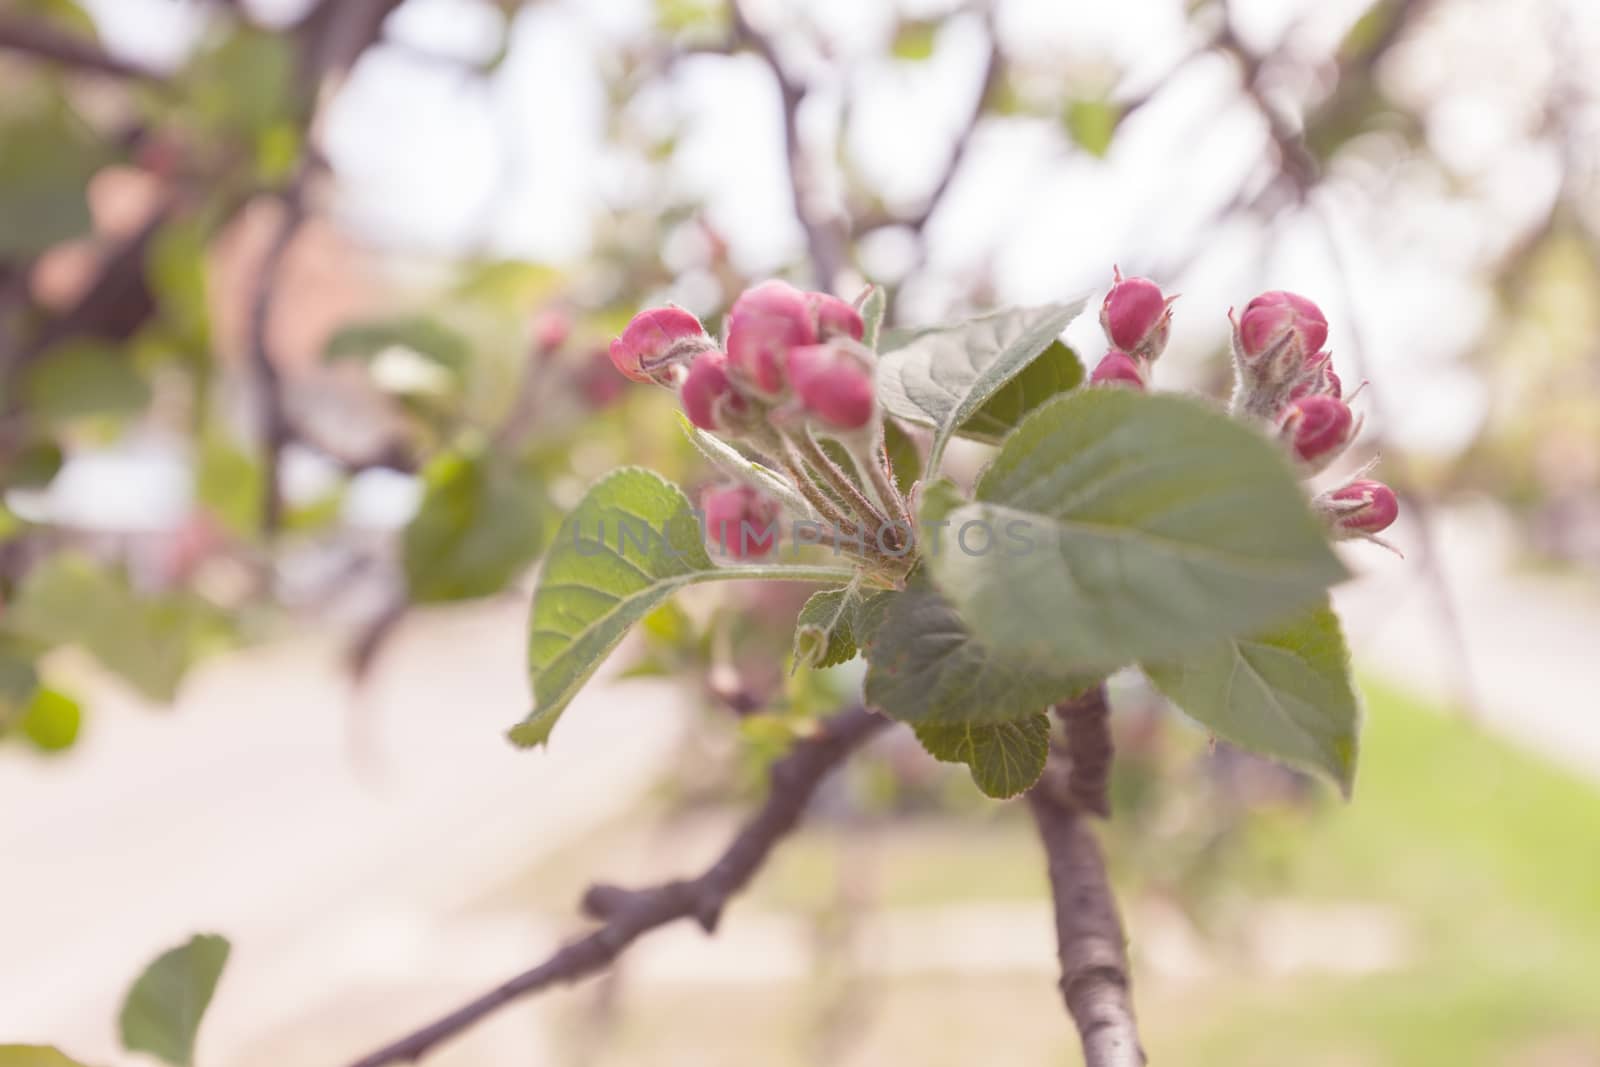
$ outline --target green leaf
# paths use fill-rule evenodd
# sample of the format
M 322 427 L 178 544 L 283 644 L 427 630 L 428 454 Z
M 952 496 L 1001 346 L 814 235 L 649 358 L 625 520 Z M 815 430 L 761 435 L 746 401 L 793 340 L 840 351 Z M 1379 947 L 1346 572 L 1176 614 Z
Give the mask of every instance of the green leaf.
M 998 444 L 1035 409 L 1055 396 L 1076 389 L 1084 380 L 1084 369 L 1075 352 L 1059 340 L 1052 343 L 1045 351 L 998 391 L 956 431 L 962 436 L 991 444 Z
M 206 132 L 230 135 L 252 145 L 257 136 L 282 121 L 296 117 L 297 105 L 302 102 L 297 91 L 296 55 L 291 39 L 283 35 L 238 25 L 214 44 L 197 52 L 179 78 L 189 110 Z
M 93 222 L 87 199 L 88 181 L 109 158 L 90 129 L 59 96 L 51 94 L 43 99 L 30 98 L 31 107 L 17 108 L 14 99 L 0 103 L 0 219 L 0 260 L 31 257 L 57 244 L 89 234 Z M 8 94 L 19 90 L 9 86 Z
M 9 1044 L 0 1046 L 0 1067 L 85 1067 L 82 1063 L 49 1046 Z
M 20 727 L 23 734 L 34 746 L 42 751 L 52 753 L 67 750 L 76 742 L 81 724 L 81 708 L 78 702 L 53 688 L 39 688 L 20 719 Z
M 30 573 L 15 602 L 9 606 L 3 623 L 14 634 L 50 645 L 79 645 L 153 702 L 171 702 L 186 671 L 198 659 L 226 641 L 229 631 L 226 617 L 209 603 L 188 591 L 145 596 L 135 592 L 122 575 L 77 556 L 64 554 L 53 557 Z
M 37 440 L 23 443 L 14 454 L 0 456 L 0 486 L 7 488 L 43 488 L 49 485 L 64 464 L 64 456 L 60 446 L 53 441 Z
M 563 523 L 543 566 L 532 607 L 529 636 L 529 665 L 536 708 L 508 736 L 519 746 L 544 744 L 563 711 L 594 671 L 636 623 L 681 588 L 697 582 L 751 578 L 846 582 L 854 577 L 853 569 L 791 566 L 715 566 L 706 551 L 699 521 L 681 490 L 654 473 L 637 467 L 613 472 L 593 486 Z
M 852 630 L 852 620 L 858 598 L 855 590 L 848 587 L 819 592 L 810 598 L 798 614 L 794 642 L 795 665 L 816 669 L 824 669 L 844 663 L 857 656 L 857 646 Z
M 934 53 L 937 31 L 940 24 L 934 20 L 905 20 L 900 23 L 891 45 L 891 52 L 894 57 L 903 60 L 917 62 L 927 60 Z
M 130 416 L 142 412 L 150 403 L 151 389 L 126 355 L 110 348 L 89 344 L 74 344 L 55 349 L 29 368 L 24 379 L 24 397 L 31 413 L 51 422 L 91 416 Z
M 970 724 L 921 726 L 914 730 L 918 739 L 929 753 L 941 761 L 967 764 L 974 781 L 986 795 L 1002 799 L 1019 795 L 1035 783 L 1042 774 L 1048 757 L 1050 728 L 1047 715 L 1039 713 L 1017 721 L 990 725 Z
M 487 452 L 455 452 L 434 459 L 424 473 L 425 492 L 419 512 L 405 530 L 402 539 L 403 564 L 412 599 L 420 603 L 446 602 L 490 595 L 499 592 L 534 561 L 542 547 L 544 498 L 540 486 L 527 474 L 501 458 Z
M 935 581 L 968 623 L 1005 661 L 1061 671 L 1104 672 L 1138 661 L 1176 658 L 1223 637 L 1256 632 L 1316 604 L 1326 587 L 1346 577 L 1282 452 L 1255 430 L 1190 399 L 1113 390 L 1082 390 L 1056 398 L 1037 410 L 1011 435 L 978 484 L 975 501 L 941 516 L 950 524 L 929 560 Z
M 1021 668 L 1002 661 L 976 639 L 951 603 L 925 583 L 915 582 L 906 591 L 880 598 L 864 610 L 877 617 L 860 623 L 858 632 L 871 635 L 864 643 L 869 666 L 865 682 L 866 701 L 893 718 L 919 727 L 1001 723 L 1022 720 L 1101 681 L 1097 676 L 1073 675 L 1048 669 Z
M 1068 101 L 1063 118 L 1063 122 L 1072 140 L 1082 149 L 1097 158 L 1103 158 L 1107 155 L 1122 115 L 1122 108 L 1109 100 L 1084 98 Z
M 878 369 L 879 393 L 887 410 L 898 417 L 936 429 L 927 469 L 936 472 L 949 439 L 1030 363 L 1046 351 L 1085 305 L 1082 300 L 1034 308 L 1002 309 L 959 324 L 927 328 L 897 337 L 898 346 L 882 355 Z
M 1252 752 L 1328 775 L 1348 797 L 1355 773 L 1361 712 L 1358 697 L 1350 677 L 1349 656 L 1336 613 L 1325 603 L 1313 611 L 1256 637 L 1218 640 L 1170 663 L 1144 665 L 1145 674 L 1183 711 L 1226 740 Z
M 886 291 L 882 285 L 872 285 L 868 290 L 860 308 L 864 329 L 862 342 L 867 348 L 876 350 L 878 344 L 887 307 Z
M 460 373 L 471 360 L 472 346 L 463 335 L 432 318 L 421 316 L 408 316 L 394 319 L 362 323 L 347 326 L 335 333 L 325 346 L 324 359 L 331 361 L 346 359 L 370 360 L 388 349 L 400 348 L 414 353 L 453 373 Z
M 168 951 L 152 962 L 130 988 L 120 1012 L 121 1043 L 129 1051 L 146 1052 L 175 1067 L 189 1067 L 193 1064 L 196 1035 L 230 952 L 228 939 L 211 933 L 194 936 L 187 944 Z
M 883 430 L 886 450 L 894 476 L 896 485 L 902 494 L 909 495 L 913 487 L 920 479 L 922 474 L 921 457 L 916 441 L 893 418 L 884 419 Z
M 201 434 L 195 445 L 196 450 L 194 481 L 196 499 L 234 534 L 246 538 L 257 537 L 261 527 L 260 515 L 263 499 L 264 473 L 255 453 L 248 452 L 213 428 Z

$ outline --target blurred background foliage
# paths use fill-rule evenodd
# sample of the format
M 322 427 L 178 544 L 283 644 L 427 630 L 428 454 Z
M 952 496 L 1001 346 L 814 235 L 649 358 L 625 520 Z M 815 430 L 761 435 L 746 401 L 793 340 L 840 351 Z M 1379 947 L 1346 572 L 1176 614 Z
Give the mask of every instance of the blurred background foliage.
M 604 347 L 640 305 L 673 299 L 714 325 L 743 286 L 774 273 L 851 297 L 869 280 L 889 286 L 892 323 L 916 325 L 1004 301 L 1037 302 L 1105 286 L 1113 261 L 1184 293 L 1163 386 L 1224 389 L 1227 306 L 1283 284 L 1325 298 L 1347 382 L 1369 378 L 1368 447 L 1419 511 L 1486 496 L 1517 526 L 1527 558 L 1589 577 L 1600 567 L 1600 25 L 1587 1 L 1385 0 L 1322 4 L 1148 1 L 1086 13 L 1043 1 L 767 4 L 702 0 L 0 0 L 0 733 L 7 744 L 60 753 L 94 723 L 70 685 L 83 654 L 156 706 L 170 701 L 201 658 L 311 625 L 337 635 L 357 675 L 370 668 L 399 619 L 418 606 L 527 592 L 527 573 L 586 483 L 616 464 L 644 462 L 692 488 L 715 476 L 680 431 L 672 397 L 621 380 Z M 1419 928 L 1405 968 L 1359 987 L 1318 979 L 1341 1033 L 1296 1001 L 1273 1016 L 1327 1053 L 1295 1062 L 1582 1063 L 1599 1040 L 1579 992 L 1598 988 L 1593 867 L 1558 842 L 1584 839 L 1595 796 L 1541 766 L 1506 763 L 1490 743 L 1382 691 L 1361 788 L 1385 799 L 1358 819 L 1312 820 L 1327 799 L 1297 777 L 1206 747 L 1138 693 L 1121 694 L 1117 856 L 1159 916 L 1168 905 L 1253 952 L 1238 899 L 1323 892 L 1393 900 Z M 696 736 L 666 804 L 672 818 L 720 805 L 788 742 L 792 725 L 852 697 L 859 666 L 791 673 L 788 641 L 804 592 L 757 587 L 705 591 L 652 615 L 626 669 L 685 679 L 739 729 Z M 1037 896 L 1015 884 L 1021 821 L 978 806 L 965 778 L 890 748 L 855 771 L 845 806 L 768 880 L 787 908 L 818 909 L 850 886 L 815 871 L 879 848 L 890 903 L 920 903 L 923 892 Z M 1265 981 L 1144 1009 L 1157 1062 L 1285 1062 L 1247 1021 L 1279 994 Z M 1527 812 L 1437 810 L 1430 782 L 1489 773 L 1517 779 Z M 1406 859 L 1419 834 L 1484 872 L 1473 891 Z M 1522 962 L 1495 955 L 1503 930 L 1464 937 L 1488 914 L 1541 946 Z M 1032 1003 L 1045 1053 L 1068 1040 L 1043 987 Z M 953 843 L 926 817 L 954 810 L 988 821 Z M 573 895 L 543 868 L 504 899 Z M 648 1019 L 584 1062 L 622 1062 Z M 927 834 L 893 846 L 875 829 L 893 816 Z M 885 998 L 926 1019 L 925 990 L 897 988 Z M 1414 1047 L 1418 1017 L 1435 1020 L 1426 1054 Z

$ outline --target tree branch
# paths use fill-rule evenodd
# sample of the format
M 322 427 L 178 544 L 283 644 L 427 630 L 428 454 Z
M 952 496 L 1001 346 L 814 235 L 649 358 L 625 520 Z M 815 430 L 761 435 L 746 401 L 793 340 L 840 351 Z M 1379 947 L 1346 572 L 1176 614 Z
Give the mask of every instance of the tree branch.
M 786 72 L 771 40 L 753 28 L 744 13 L 741 0 L 733 0 L 730 6 L 733 23 L 732 40 L 737 44 L 748 44 L 771 71 L 780 93 L 788 175 L 794 212 L 805 236 L 816 286 L 830 291 L 844 262 L 844 237 L 841 229 L 812 217 L 805 161 L 797 114 L 808 90 Z
M 1060 988 L 1067 1008 L 1079 1032 L 1087 1067 L 1142 1067 L 1146 1062 L 1139 1038 L 1132 1005 L 1124 935 L 1099 845 L 1078 798 L 1082 794 L 1100 807 L 1105 807 L 1104 782 L 1111 755 L 1104 685 L 1056 709 L 1068 728 L 1065 761 L 1057 753 L 1046 776 L 1026 794 L 1047 857 L 1062 972 Z
M 608 967 L 638 936 L 679 919 L 694 918 L 708 933 L 713 931 L 727 902 L 749 882 L 773 849 L 797 825 L 819 783 L 841 762 L 889 721 L 859 706 L 825 720 L 815 735 L 796 743 L 790 752 L 771 766 L 769 796 L 716 862 L 700 876 L 636 890 L 596 884 L 585 893 L 581 907 L 586 914 L 605 923 L 596 930 L 563 946 L 544 962 L 413 1033 L 354 1062 L 350 1067 L 372 1067 L 416 1061 L 430 1050 L 513 1001 L 557 984 L 577 981 Z
M 258 271 L 249 317 L 249 360 L 255 387 L 258 427 L 262 447 L 263 481 L 261 508 L 261 528 L 269 536 L 281 527 L 283 508 L 280 468 L 283 450 L 294 440 L 294 429 L 288 414 L 282 377 L 271 352 L 269 329 L 282 265 L 289 247 L 308 217 L 305 196 L 311 165 L 306 163 L 283 195 L 284 211 Z
M 158 83 L 165 81 L 160 73 L 111 55 L 88 41 L 60 31 L 48 25 L 10 16 L 0 16 L 0 48 L 83 72 L 118 78 Z

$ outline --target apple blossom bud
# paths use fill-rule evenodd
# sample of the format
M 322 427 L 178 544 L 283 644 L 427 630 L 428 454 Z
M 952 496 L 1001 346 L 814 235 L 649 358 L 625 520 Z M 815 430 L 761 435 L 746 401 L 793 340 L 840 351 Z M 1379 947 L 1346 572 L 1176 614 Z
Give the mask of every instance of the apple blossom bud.
M 816 336 L 821 341 L 840 336 L 847 336 L 854 341 L 860 341 L 864 335 L 864 322 L 858 310 L 850 304 L 829 294 L 813 292 L 806 295 L 815 325 Z
M 1326 318 L 1316 304 L 1302 296 L 1284 291 L 1269 291 L 1254 298 L 1246 307 L 1235 327 L 1235 345 L 1238 356 L 1246 364 L 1272 363 L 1275 368 L 1282 361 L 1283 366 L 1298 369 L 1315 357 L 1327 340 L 1328 328 Z
M 621 399 L 628 383 L 617 371 L 608 358 L 608 354 L 604 349 L 596 348 L 589 352 L 574 375 L 578 390 L 590 410 L 602 410 L 610 407 Z
M 754 488 L 746 485 L 723 485 L 708 489 L 702 496 L 701 504 L 708 538 L 728 556 L 735 559 L 759 558 L 770 553 L 776 542 L 780 508 L 777 502 Z
M 681 388 L 681 398 L 684 409 L 691 422 L 700 429 L 714 431 L 730 429 L 727 417 L 728 413 L 743 412 L 747 407 L 747 401 L 735 391 L 726 371 L 727 358 L 722 351 L 710 349 L 699 354 L 691 366 Z
M 569 337 L 572 325 L 571 316 L 566 310 L 558 307 L 552 307 L 541 312 L 535 319 L 533 325 L 533 338 L 536 351 L 543 353 L 550 353 L 560 349 Z
M 1280 434 L 1291 446 L 1295 454 L 1301 461 L 1318 469 L 1330 462 L 1343 450 L 1354 434 L 1355 420 L 1350 408 L 1341 401 L 1330 396 L 1312 395 L 1293 401 L 1286 410 L 1280 421 Z
M 1102 384 L 1116 386 L 1128 386 L 1142 391 L 1145 387 L 1145 381 L 1135 361 L 1124 352 L 1112 348 L 1102 359 L 1093 370 L 1090 379 L 1091 384 Z
M 730 368 L 735 377 L 763 395 L 774 398 L 784 390 L 789 352 L 794 347 L 813 344 L 818 340 L 810 298 L 807 294 L 780 280 L 771 280 L 746 290 L 734 303 L 729 314 L 727 348 Z
M 872 364 L 852 342 L 837 341 L 832 343 L 797 347 L 790 351 L 788 367 L 790 382 L 803 409 L 829 428 L 842 431 L 857 430 L 872 424 L 876 413 L 876 396 Z
M 1387 485 L 1371 479 L 1359 479 L 1318 498 L 1319 507 L 1338 531 L 1354 536 L 1375 534 L 1387 528 L 1397 519 L 1399 507 L 1396 495 Z
M 635 315 L 621 336 L 611 342 L 610 356 L 619 371 L 634 381 L 671 384 L 673 367 L 689 362 L 696 354 L 714 346 L 698 319 L 686 310 L 672 306 L 644 310 Z
M 1288 395 L 1289 400 L 1295 400 L 1308 396 L 1323 396 L 1342 399 L 1342 383 L 1338 375 L 1333 371 L 1331 353 L 1321 352 L 1307 359 L 1303 367 L 1299 381 L 1292 387 Z
M 1171 301 L 1152 280 L 1137 277 L 1123 278 L 1117 270 L 1114 283 L 1103 302 L 1100 315 L 1101 324 L 1111 346 L 1144 360 L 1154 360 L 1165 347 L 1170 330 Z

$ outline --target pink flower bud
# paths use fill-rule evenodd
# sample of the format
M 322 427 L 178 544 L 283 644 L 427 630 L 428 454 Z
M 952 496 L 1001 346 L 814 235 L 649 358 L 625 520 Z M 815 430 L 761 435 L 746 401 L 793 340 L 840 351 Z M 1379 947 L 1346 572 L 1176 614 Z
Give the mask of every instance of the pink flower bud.
M 1349 442 L 1355 430 L 1355 419 L 1349 407 L 1341 401 L 1330 396 L 1312 395 L 1293 401 L 1286 410 L 1280 422 L 1280 435 L 1291 444 L 1295 455 L 1304 462 L 1320 468 L 1339 454 Z
M 1396 495 L 1388 486 L 1375 480 L 1361 479 L 1325 494 L 1318 500 L 1338 530 L 1356 534 L 1374 534 L 1387 528 L 1397 519 L 1399 507 Z
M 1308 396 L 1324 396 L 1336 399 L 1342 398 L 1342 382 L 1332 367 L 1331 353 L 1321 352 L 1307 359 L 1304 365 L 1301 379 L 1293 386 L 1288 395 L 1288 399 L 1295 400 Z
M 728 430 L 726 415 L 731 412 L 742 412 L 747 406 L 746 400 L 735 391 L 726 371 L 727 357 L 720 350 L 710 349 L 698 354 L 682 384 L 681 395 L 683 407 L 691 422 L 701 429 L 709 431 Z
M 1124 352 L 1114 349 L 1108 351 L 1092 372 L 1090 379 L 1091 384 L 1104 384 L 1116 386 L 1127 386 L 1143 391 L 1145 387 L 1144 379 L 1135 361 Z
M 819 340 L 826 340 L 840 336 L 847 336 L 853 340 L 860 341 L 864 334 L 864 322 L 859 312 L 850 304 L 829 294 L 813 292 L 806 295 L 814 323 L 816 335 Z
M 543 311 L 535 318 L 533 326 L 533 338 L 535 347 L 538 352 L 547 353 L 553 352 L 561 348 L 569 337 L 572 325 L 571 316 L 566 310 L 558 307 L 552 307 Z
M 627 383 L 610 362 L 605 349 L 595 348 L 587 356 L 576 372 L 575 377 L 579 392 L 591 410 L 602 410 L 611 406 L 621 399 Z
M 708 539 L 728 556 L 735 559 L 759 558 L 770 553 L 776 542 L 780 507 L 775 500 L 747 485 L 722 485 L 705 490 L 701 500 Z
M 1275 365 L 1281 355 L 1286 366 L 1298 369 L 1319 352 L 1327 339 L 1328 327 L 1323 313 L 1313 302 L 1302 296 L 1284 291 L 1271 291 L 1255 297 L 1246 307 L 1236 325 L 1235 338 L 1238 355 L 1245 363 L 1257 363 L 1270 356 Z
M 1170 301 L 1153 281 L 1143 278 L 1124 278 L 1116 271 L 1115 280 L 1102 305 L 1100 319 L 1103 330 L 1112 346 L 1146 360 L 1154 360 L 1165 347 L 1170 330 Z
M 619 371 L 634 381 L 668 384 L 671 380 L 671 369 L 692 359 L 697 352 L 713 347 L 697 317 L 680 308 L 670 306 L 648 309 L 634 316 L 620 338 L 612 340 L 609 355 Z
M 818 338 L 808 295 L 782 281 L 771 280 L 745 291 L 734 303 L 729 314 L 727 346 L 730 367 L 735 377 L 763 395 L 775 397 L 783 392 L 789 353 L 792 348 L 816 343 Z
M 872 423 L 876 413 L 876 397 L 872 367 L 850 342 L 834 343 L 796 347 L 790 351 L 788 366 L 790 381 L 803 409 L 830 428 L 843 431 L 860 429 Z

